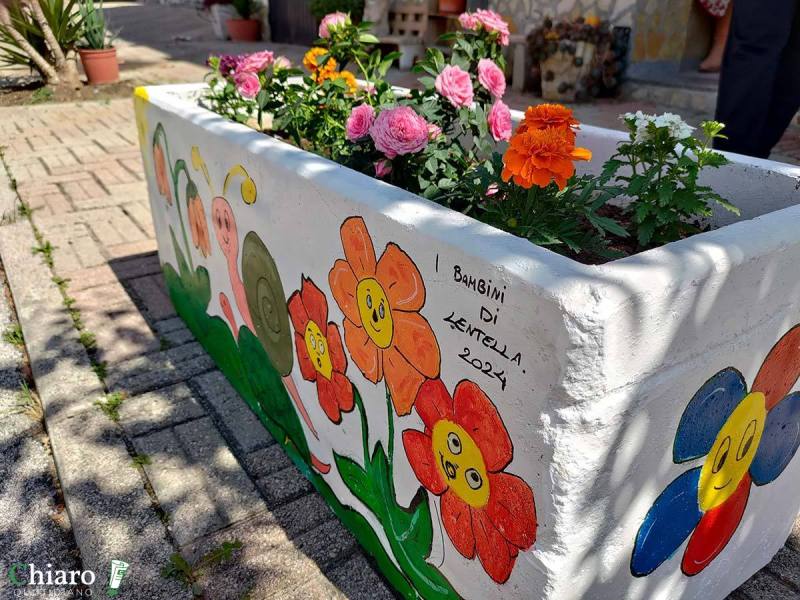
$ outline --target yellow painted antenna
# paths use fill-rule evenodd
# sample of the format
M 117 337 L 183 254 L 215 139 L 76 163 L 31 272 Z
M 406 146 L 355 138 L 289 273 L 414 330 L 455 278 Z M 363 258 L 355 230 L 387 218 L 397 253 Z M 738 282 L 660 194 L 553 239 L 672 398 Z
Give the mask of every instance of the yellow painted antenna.
M 204 177 L 208 184 L 209 188 L 213 194 L 214 192 L 207 166 L 200 153 L 198 146 L 192 146 L 191 153 L 191 161 L 194 169 L 202 172 Z
M 243 179 L 240 189 L 242 199 L 246 204 L 250 205 L 254 204 L 257 198 L 257 191 L 255 183 L 243 166 L 239 164 L 230 169 L 225 179 L 223 187 L 223 195 L 227 195 L 227 189 L 230 182 L 234 177 L 241 176 Z

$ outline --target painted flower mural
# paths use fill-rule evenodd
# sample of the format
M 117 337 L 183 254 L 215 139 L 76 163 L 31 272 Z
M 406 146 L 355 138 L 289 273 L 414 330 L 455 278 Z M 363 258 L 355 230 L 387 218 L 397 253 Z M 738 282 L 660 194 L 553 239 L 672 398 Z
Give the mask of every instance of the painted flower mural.
M 334 298 L 345 316 L 344 325 L 345 343 L 354 362 L 368 380 L 375 383 L 385 379 L 397 415 L 409 414 L 418 390 L 426 379 L 439 377 L 440 353 L 438 343 L 428 322 L 419 312 L 425 303 L 425 286 L 419 271 L 409 256 L 394 243 L 388 243 L 381 257 L 377 260 L 372 240 L 362 217 L 350 217 L 342 224 L 340 232 L 345 258 L 336 260 L 329 274 L 329 283 Z
M 763 486 L 773 481 L 784 471 L 800 445 L 800 392 L 789 393 L 800 375 L 800 326 L 796 326 L 784 335 L 768 354 L 748 394 L 744 377 L 734 368 L 723 369 L 706 382 L 691 399 L 680 421 L 673 446 L 673 461 L 678 464 L 705 457 L 703 464 L 690 469 L 672 481 L 656 500 L 646 515 L 637 535 L 631 561 L 631 574 L 642 577 L 651 573 L 672 556 L 688 537 L 689 541 L 683 555 L 681 570 L 688 576 L 696 575 L 709 565 L 733 537 L 743 517 L 752 485 Z
M 195 185 L 191 182 L 187 186 L 187 211 L 191 235 L 193 244 L 203 257 L 208 257 L 211 253 L 211 247 L 209 234 L 205 211 L 202 201 Z
M 513 446 L 508 433 L 494 405 L 476 383 L 466 380 L 459 382 L 452 397 L 440 379 L 427 381 L 420 389 L 416 399 L 415 408 L 425 424 L 425 432 L 409 429 L 402 432 L 403 444 L 412 469 L 422 485 L 428 490 L 441 498 L 441 517 L 448 536 L 459 553 L 471 559 L 477 555 L 487 574 L 496 582 L 503 583 L 509 578 L 519 551 L 529 549 L 536 540 L 537 522 L 533 491 L 522 479 L 504 471 L 513 458 Z
M 168 174 L 165 153 L 158 136 L 156 135 L 153 140 L 153 157 L 155 172 L 157 187 L 160 194 L 166 199 L 167 203 L 171 206 L 173 201 Z
M 295 332 L 295 347 L 302 376 L 307 381 L 315 382 L 319 401 L 323 410 L 330 420 L 335 423 L 341 422 L 341 413 L 352 411 L 354 406 L 353 386 L 346 376 L 347 361 L 338 327 L 334 322 L 328 322 L 328 307 L 326 297 L 311 279 L 303 277 L 300 290 L 294 292 L 290 297 L 288 303 L 288 310 Z

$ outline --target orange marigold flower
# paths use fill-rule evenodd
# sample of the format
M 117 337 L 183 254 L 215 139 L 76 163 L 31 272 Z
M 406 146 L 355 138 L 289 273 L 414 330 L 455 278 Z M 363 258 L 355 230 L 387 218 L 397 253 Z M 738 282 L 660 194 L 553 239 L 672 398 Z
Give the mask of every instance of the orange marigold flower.
M 526 110 L 523 122 L 518 127 L 517 133 L 523 133 L 530 129 L 543 129 L 549 127 L 563 128 L 571 132 L 574 141 L 574 130 L 579 125 L 579 121 L 574 118 L 572 110 L 560 104 L 555 104 L 546 103 L 535 106 L 529 106 Z
M 334 74 L 333 77 L 335 79 L 342 79 L 346 85 L 349 93 L 354 94 L 357 90 L 357 84 L 356 79 L 354 74 L 348 71 L 342 71 Z
M 324 65 L 320 66 L 319 61 L 320 57 L 328 54 L 328 50 L 320 47 L 313 47 L 304 55 L 303 64 L 307 70 L 309 70 L 317 83 L 320 83 L 336 72 L 338 66 L 336 60 L 332 57 L 328 58 Z
M 559 127 L 548 127 L 543 129 L 529 129 L 521 133 L 517 131 L 511 139 L 507 150 L 503 157 L 504 166 L 502 177 L 505 182 L 512 179 L 516 184 L 528 189 L 535 185 L 544 188 L 553 180 L 561 190 L 566 186 L 566 182 L 575 172 L 574 160 L 590 160 L 592 155 L 589 149 L 574 147 L 574 134 L 569 128 Z

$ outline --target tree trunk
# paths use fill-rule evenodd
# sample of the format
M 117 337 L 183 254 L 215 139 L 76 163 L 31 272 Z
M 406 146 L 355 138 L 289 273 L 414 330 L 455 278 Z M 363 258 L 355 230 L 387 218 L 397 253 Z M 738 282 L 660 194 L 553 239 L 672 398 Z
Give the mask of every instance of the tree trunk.
M 57 40 L 42 10 L 38 0 L 27 0 L 26 4 L 29 8 L 34 18 L 39 25 L 43 33 L 47 45 L 54 60 L 55 70 L 61 83 L 74 89 L 80 89 L 81 83 L 75 62 L 67 59 L 66 55 Z
M 0 0 L 0 26 L 4 27 L 19 46 L 28 56 L 40 71 L 46 82 L 47 83 L 57 84 L 62 83 L 59 75 L 53 65 L 49 63 L 47 59 L 37 52 L 20 32 L 16 30 L 12 23 L 6 5 Z

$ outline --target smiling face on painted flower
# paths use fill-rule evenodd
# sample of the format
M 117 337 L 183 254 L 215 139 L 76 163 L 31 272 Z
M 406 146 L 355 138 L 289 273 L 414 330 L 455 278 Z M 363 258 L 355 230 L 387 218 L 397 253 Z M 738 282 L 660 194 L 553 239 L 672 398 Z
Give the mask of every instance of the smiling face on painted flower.
M 462 427 L 451 421 L 443 419 L 436 423 L 433 429 L 431 438 L 434 455 L 438 462 L 438 467 L 451 490 L 466 503 L 475 508 L 480 508 L 487 504 L 489 497 L 489 485 L 486 467 L 483 457 L 476 443 Z
M 359 282 L 356 292 L 356 299 L 362 323 L 368 335 L 378 347 L 384 349 L 389 347 L 393 336 L 394 324 L 386 293 L 378 281 L 373 278 L 366 278 Z
M 319 327 L 314 321 L 309 320 L 304 335 L 307 351 L 315 370 L 320 374 L 327 379 L 331 378 L 333 368 L 331 358 L 327 346 L 326 339 Z
M 707 511 L 720 505 L 731 496 L 750 467 L 760 443 L 766 417 L 765 395 L 759 392 L 753 392 L 744 398 L 727 420 L 718 434 L 703 466 L 700 475 L 698 496 L 701 510 Z

